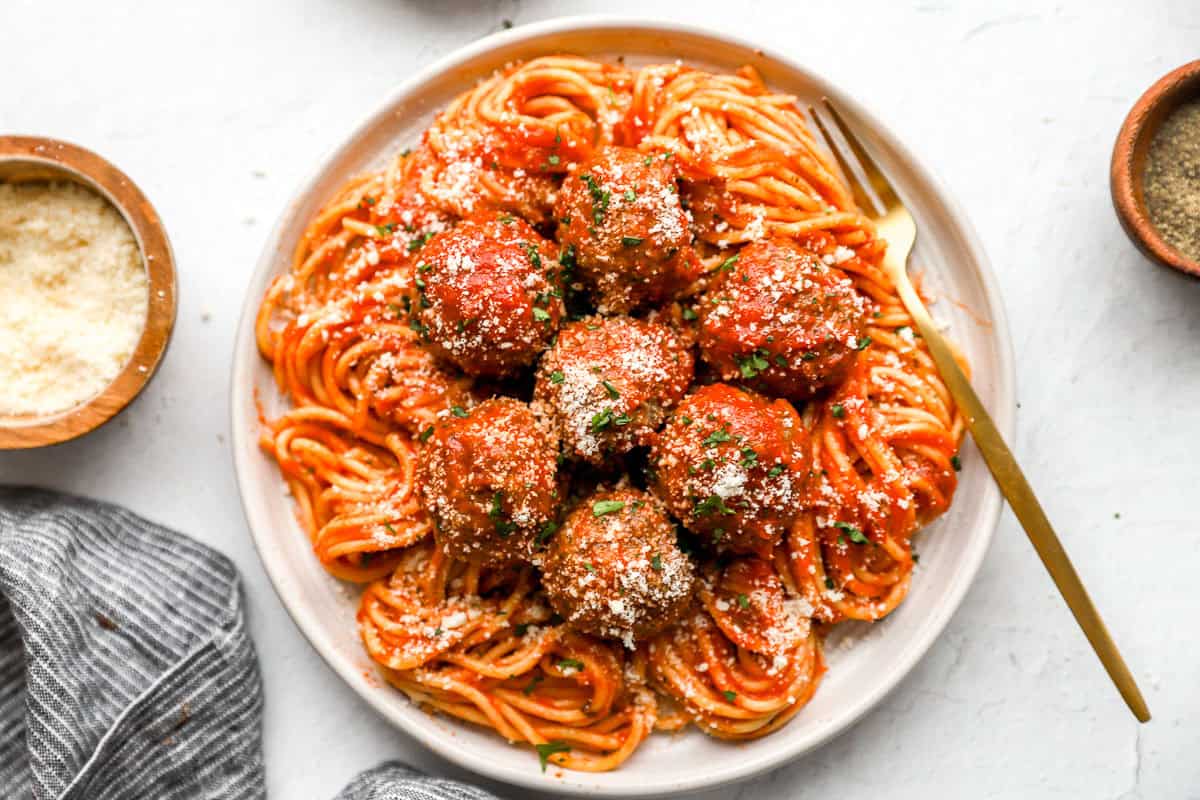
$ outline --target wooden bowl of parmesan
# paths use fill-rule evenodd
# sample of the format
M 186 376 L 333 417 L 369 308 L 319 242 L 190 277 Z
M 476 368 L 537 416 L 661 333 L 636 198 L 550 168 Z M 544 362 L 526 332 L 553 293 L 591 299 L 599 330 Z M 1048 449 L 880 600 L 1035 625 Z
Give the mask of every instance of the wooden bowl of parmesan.
M 83 435 L 111 419 L 133 400 L 153 376 L 169 342 L 176 314 L 176 281 L 172 251 L 160 219 L 146 197 L 127 176 L 100 156 L 72 144 L 40 137 L 0 136 L 0 450 L 33 448 L 62 442 Z

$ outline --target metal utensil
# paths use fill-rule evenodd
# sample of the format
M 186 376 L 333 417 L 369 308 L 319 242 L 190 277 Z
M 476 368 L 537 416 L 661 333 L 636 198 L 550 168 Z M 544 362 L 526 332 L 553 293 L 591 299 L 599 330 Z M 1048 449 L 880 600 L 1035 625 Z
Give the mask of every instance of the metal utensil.
M 917 235 L 915 221 L 876 162 L 827 98 L 822 102 L 828 118 L 810 106 L 809 111 L 829 149 L 840 165 L 859 207 L 872 218 L 881 237 L 888 243 L 883 265 L 924 340 L 944 382 L 966 419 L 966 424 L 993 476 L 1083 632 L 1134 716 L 1142 723 L 1149 721 L 1150 711 L 1130 671 L 1017 462 L 952 353 L 907 276 L 907 263 Z

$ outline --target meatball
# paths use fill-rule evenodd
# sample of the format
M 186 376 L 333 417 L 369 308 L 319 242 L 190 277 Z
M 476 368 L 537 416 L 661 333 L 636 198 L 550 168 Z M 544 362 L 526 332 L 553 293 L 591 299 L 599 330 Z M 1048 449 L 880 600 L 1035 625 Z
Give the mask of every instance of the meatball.
M 637 446 L 649 444 L 649 437 L 664 423 L 667 411 L 681 399 L 693 379 L 694 357 L 673 329 L 663 324 L 624 317 L 594 317 L 566 325 L 540 363 L 534 393 L 554 417 L 567 454 L 600 465 L 606 456 L 624 454 Z
M 822 258 L 789 240 L 773 239 L 752 243 L 724 263 L 718 277 L 702 299 L 699 343 L 703 357 L 725 381 L 735 381 L 771 394 L 801 400 L 845 378 L 860 349 L 865 346 L 866 302 L 843 271 L 825 263 Z
M 652 490 L 686 527 L 725 549 L 768 555 L 802 511 L 803 494 L 809 477 L 808 436 L 794 408 L 787 401 L 770 399 L 724 384 L 704 385 L 682 401 L 658 435 L 651 450 Z
M 692 248 L 689 219 L 680 202 L 673 162 L 662 156 L 644 154 L 629 148 L 611 146 L 602 148 L 565 179 L 557 198 L 558 240 L 567 253 L 573 253 L 579 276 L 594 291 L 597 308 L 602 313 L 627 313 L 645 305 L 665 301 L 697 277 L 701 268 Z
M 503 377 L 531 365 L 551 341 L 565 313 L 561 295 L 559 266 L 550 254 L 552 247 L 525 222 L 509 215 L 463 222 L 450 231 L 433 237 L 418 255 L 415 279 L 416 296 L 412 299 L 413 327 L 434 353 L 472 376 Z
M 654 496 L 635 489 L 600 490 L 578 505 L 569 515 L 551 542 L 543 563 L 543 587 L 553 608 L 575 629 L 598 636 L 616 638 L 632 649 L 637 640 L 655 635 L 678 620 L 690 602 L 696 573 L 690 560 L 677 546 L 674 525 Z
M 500 567 L 529 558 L 538 535 L 552 532 L 561 500 L 557 466 L 558 441 L 550 425 L 527 404 L 510 398 L 500 397 L 485 401 L 468 412 L 456 406 L 436 424 L 418 453 L 417 482 L 423 504 L 433 518 L 437 543 L 453 558 Z

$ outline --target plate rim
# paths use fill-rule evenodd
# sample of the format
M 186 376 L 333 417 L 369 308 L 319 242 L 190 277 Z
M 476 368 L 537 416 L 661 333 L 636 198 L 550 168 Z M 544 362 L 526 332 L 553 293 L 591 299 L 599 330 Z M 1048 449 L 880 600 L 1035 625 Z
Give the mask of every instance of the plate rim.
M 243 411 L 256 403 L 253 384 L 241 380 L 261 358 L 252 332 L 260 298 L 254 290 L 275 267 L 283 230 L 332 164 L 422 85 L 490 51 L 553 34 L 595 30 L 636 29 L 641 32 L 698 37 L 747 50 L 829 89 L 930 188 L 959 232 L 976 277 L 989 304 L 990 338 L 996 352 L 995 392 L 998 399 L 991 415 L 1005 439 L 1011 442 L 1015 431 L 1015 358 L 1004 299 L 990 261 L 974 227 L 957 200 L 927 164 L 854 97 L 800 61 L 737 36 L 701 26 L 658 19 L 609 15 L 576 15 L 545 20 L 490 34 L 456 49 L 408 76 L 354 123 L 346 135 L 324 153 L 289 196 L 264 243 L 247 286 L 234 339 L 230 394 L 231 452 L 241 506 L 256 552 L 278 599 L 308 643 L 342 681 L 388 723 L 437 755 L 477 775 L 530 789 L 596 797 L 635 797 L 701 791 L 749 779 L 816 750 L 852 727 L 891 693 L 925 656 L 961 606 L 991 546 L 1003 506 L 999 490 L 990 480 L 984 484 L 980 520 L 948 596 L 927 618 L 919 637 L 912 637 L 875 688 L 857 700 L 852 710 L 808 739 L 781 745 L 766 755 L 745 760 L 717 776 L 703 775 L 666 785 L 599 786 L 586 780 L 590 773 L 565 772 L 562 777 L 475 760 L 456 746 L 452 732 L 429 735 L 429 729 L 397 713 L 381 693 L 362 690 L 360 670 L 318 644 L 325 632 L 315 616 L 305 608 L 300 590 L 284 591 L 289 579 L 283 559 L 272 558 L 268 519 L 262 519 L 250 499 L 249 454 L 258 451 L 257 433 L 243 429 Z

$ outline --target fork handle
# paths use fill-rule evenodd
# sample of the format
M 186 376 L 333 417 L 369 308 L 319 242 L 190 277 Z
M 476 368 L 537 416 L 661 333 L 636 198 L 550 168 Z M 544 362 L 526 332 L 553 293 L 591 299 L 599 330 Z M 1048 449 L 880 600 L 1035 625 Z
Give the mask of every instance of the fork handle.
M 916 324 L 951 394 L 965 417 L 967 426 L 996 482 L 1085 635 L 1124 700 L 1138 721 L 1144 723 L 1151 719 L 1150 712 L 1136 682 L 1019 465 L 928 312 L 908 278 L 904 265 L 886 264 L 903 302 Z

